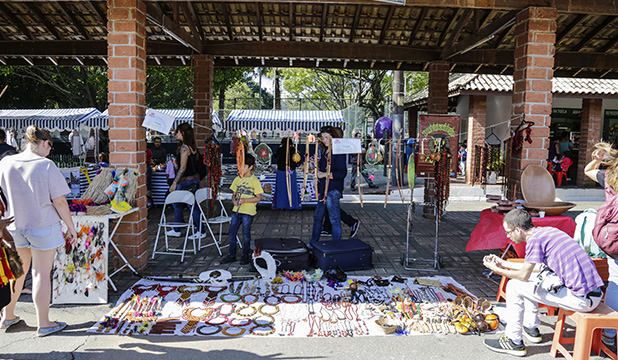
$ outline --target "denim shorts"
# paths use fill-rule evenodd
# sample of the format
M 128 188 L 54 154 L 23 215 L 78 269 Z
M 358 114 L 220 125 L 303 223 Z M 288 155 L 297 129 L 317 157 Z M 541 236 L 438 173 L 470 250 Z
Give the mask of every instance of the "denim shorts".
M 54 249 L 64 244 L 64 240 L 61 223 L 57 223 L 43 228 L 34 229 L 12 230 L 10 232 L 14 240 L 16 248 L 31 248 L 43 251 Z

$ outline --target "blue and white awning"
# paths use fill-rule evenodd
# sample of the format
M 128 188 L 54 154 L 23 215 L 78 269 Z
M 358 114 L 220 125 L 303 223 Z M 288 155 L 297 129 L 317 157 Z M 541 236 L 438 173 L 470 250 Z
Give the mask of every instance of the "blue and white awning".
M 95 108 L 77 108 L 73 109 L 16 109 L 0 110 L 0 127 L 5 128 L 12 128 L 20 130 L 25 130 L 29 125 L 33 125 L 50 130 L 71 130 L 83 125 L 89 118 L 102 114 Z
M 323 126 L 329 125 L 340 127 L 345 130 L 345 121 L 340 111 L 295 111 L 273 110 L 233 110 L 224 123 L 224 129 L 231 131 L 241 130 L 248 131 L 294 131 L 317 132 Z
M 172 128 L 176 128 L 180 123 L 184 123 L 186 122 L 193 126 L 194 114 L 194 109 L 153 109 L 175 118 L 174 124 Z M 108 120 L 109 117 L 107 108 L 100 116 L 94 117 L 90 119 L 86 122 L 88 126 L 93 127 L 98 127 L 104 129 L 109 129 Z M 221 129 L 222 126 L 221 121 L 216 112 L 213 109 L 212 113 L 212 117 L 213 127 L 217 130 Z

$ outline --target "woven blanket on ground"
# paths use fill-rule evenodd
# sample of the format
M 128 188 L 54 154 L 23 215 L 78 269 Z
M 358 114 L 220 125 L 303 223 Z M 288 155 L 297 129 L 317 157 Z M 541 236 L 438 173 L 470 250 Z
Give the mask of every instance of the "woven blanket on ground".
M 441 284 L 447 289 L 456 288 L 466 292 L 464 287 L 449 277 L 438 276 L 421 279 L 422 286 L 413 278 L 403 278 L 403 282 L 383 282 L 367 277 L 358 277 L 341 284 L 313 281 L 289 282 L 285 280 L 280 284 L 271 284 L 261 280 L 231 282 L 224 287 L 200 283 L 185 283 L 165 281 L 140 280 L 122 295 L 115 308 L 87 331 L 94 333 L 128 335 L 182 335 L 232 337 L 243 336 L 302 337 L 332 337 L 377 336 L 393 333 L 387 327 L 396 326 L 397 333 L 412 335 L 427 333 L 455 333 L 454 327 L 449 323 L 454 311 L 454 294 L 437 285 Z

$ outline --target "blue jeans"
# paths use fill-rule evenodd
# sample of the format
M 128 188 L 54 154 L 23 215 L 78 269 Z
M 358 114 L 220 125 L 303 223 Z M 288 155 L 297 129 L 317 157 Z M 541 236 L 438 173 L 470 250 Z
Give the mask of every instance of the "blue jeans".
M 329 218 L 332 226 L 332 240 L 341 240 L 342 230 L 341 224 L 340 205 L 341 191 L 337 190 L 330 190 L 327 195 L 326 201 L 318 201 L 313 218 L 314 221 L 310 245 L 319 240 L 322 227 L 322 221 L 326 209 L 328 209 Z M 320 196 L 320 200 L 324 197 Z
M 180 203 L 173 203 L 174 215 L 174 222 L 183 222 L 184 220 L 183 211 L 184 213 L 184 204 Z M 191 180 L 184 181 L 178 184 L 177 190 L 190 190 L 194 187 L 199 187 L 200 179 L 193 179 Z M 198 208 L 199 204 L 195 204 L 193 212 L 193 222 L 197 230 L 201 232 L 202 231 L 200 219 L 200 212 Z M 180 232 L 180 228 L 174 228 L 174 230 Z
M 229 232 L 229 252 L 228 256 L 232 258 L 236 258 L 236 245 L 237 241 L 236 239 L 237 233 L 241 223 L 242 223 L 243 245 L 242 251 L 244 256 L 249 256 L 251 251 L 251 227 L 254 216 L 235 212 L 233 212 L 231 219 L 230 227 Z

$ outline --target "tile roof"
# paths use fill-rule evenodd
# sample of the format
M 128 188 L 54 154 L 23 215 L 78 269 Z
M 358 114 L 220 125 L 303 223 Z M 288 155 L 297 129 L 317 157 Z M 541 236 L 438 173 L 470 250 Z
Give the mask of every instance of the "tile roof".
M 458 95 L 463 92 L 472 91 L 503 92 L 512 92 L 513 82 L 512 76 L 508 75 L 478 74 L 451 74 L 449 77 L 449 97 Z M 574 78 L 561 78 L 557 77 L 553 79 L 553 94 L 592 95 L 618 95 L 618 80 L 608 79 Z M 413 94 L 406 98 L 406 104 L 420 104 L 425 103 L 428 97 L 428 87 L 425 88 Z

